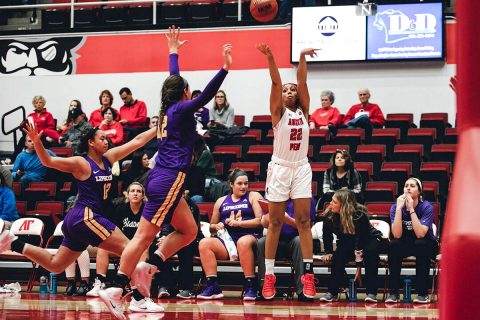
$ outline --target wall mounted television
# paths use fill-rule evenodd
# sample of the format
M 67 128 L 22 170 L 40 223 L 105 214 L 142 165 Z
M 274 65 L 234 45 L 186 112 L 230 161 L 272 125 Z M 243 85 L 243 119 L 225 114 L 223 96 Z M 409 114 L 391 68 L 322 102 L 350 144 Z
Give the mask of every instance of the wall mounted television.
M 307 58 L 307 62 L 375 61 L 444 60 L 444 25 L 443 2 L 418 2 L 401 4 L 376 4 L 376 11 L 369 15 L 361 5 L 308 7 L 293 7 L 292 12 L 291 43 L 291 63 L 297 63 L 301 49 L 307 47 L 320 48 L 317 58 Z

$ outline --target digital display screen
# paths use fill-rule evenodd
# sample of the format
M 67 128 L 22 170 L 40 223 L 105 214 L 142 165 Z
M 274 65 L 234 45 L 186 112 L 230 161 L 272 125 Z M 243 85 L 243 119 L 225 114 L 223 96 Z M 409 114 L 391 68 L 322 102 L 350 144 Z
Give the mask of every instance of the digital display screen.
M 368 15 L 368 10 L 359 6 L 332 6 L 310 7 L 295 7 L 292 11 L 291 52 L 291 63 L 299 62 L 299 54 L 303 48 L 311 47 L 320 49 L 316 58 L 307 57 L 307 62 L 371 61 L 440 59 L 444 59 L 444 36 L 443 3 L 422 3 L 378 5 L 372 15 Z

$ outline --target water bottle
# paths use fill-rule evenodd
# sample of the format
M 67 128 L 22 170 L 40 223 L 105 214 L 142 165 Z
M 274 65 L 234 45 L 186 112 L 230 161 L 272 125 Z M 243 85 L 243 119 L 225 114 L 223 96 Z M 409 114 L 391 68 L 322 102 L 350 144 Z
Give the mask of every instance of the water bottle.
M 56 294 L 57 292 L 57 274 L 53 273 L 50 273 L 50 294 Z
M 404 281 L 403 301 L 405 303 L 411 303 L 412 299 L 411 298 L 411 279 L 407 278 L 405 278 Z
M 226 229 L 222 229 L 217 231 L 217 236 L 221 239 L 222 239 L 229 255 L 230 260 L 233 261 L 237 261 L 238 259 L 238 252 L 235 244 L 232 238 Z
M 349 285 L 348 289 L 349 295 L 349 301 L 352 302 L 356 302 L 357 300 L 357 289 L 355 284 L 355 280 L 353 277 L 349 279 Z
M 41 276 L 40 279 L 39 293 L 42 294 L 46 294 L 48 293 L 47 280 L 45 276 Z

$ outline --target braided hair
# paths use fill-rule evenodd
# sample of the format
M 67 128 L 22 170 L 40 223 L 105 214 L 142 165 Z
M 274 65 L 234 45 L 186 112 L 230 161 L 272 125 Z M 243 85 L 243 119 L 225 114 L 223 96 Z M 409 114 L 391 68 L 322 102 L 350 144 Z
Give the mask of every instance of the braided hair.
M 178 75 L 170 75 L 164 82 L 162 87 L 161 96 L 161 107 L 159 113 L 159 119 L 158 126 L 160 127 L 160 131 L 164 129 L 164 117 L 169 107 L 174 104 L 178 102 L 182 97 L 184 93 L 184 90 L 188 88 L 188 82 L 182 77 Z

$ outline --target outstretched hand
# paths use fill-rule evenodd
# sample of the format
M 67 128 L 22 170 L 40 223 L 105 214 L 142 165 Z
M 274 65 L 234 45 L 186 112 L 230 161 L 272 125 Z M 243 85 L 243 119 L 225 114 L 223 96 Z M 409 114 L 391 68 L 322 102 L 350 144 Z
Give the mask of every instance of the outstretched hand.
M 34 143 L 40 141 L 40 139 L 43 133 L 43 129 L 39 134 L 37 131 L 35 127 L 30 123 L 26 123 L 25 127 L 23 130 Z
M 301 55 L 307 55 L 311 57 L 312 58 L 316 57 L 317 55 L 317 51 L 321 49 L 309 48 L 305 48 L 301 50 Z
M 223 46 L 223 50 L 224 64 L 223 68 L 228 71 L 232 63 L 232 54 L 231 56 L 232 50 L 232 45 L 230 44 L 224 44 Z
M 257 44 L 256 47 L 260 52 L 267 56 L 272 56 L 272 54 L 271 50 L 267 44 L 261 43 L 259 44 Z
M 180 30 L 180 28 L 176 28 L 175 25 L 171 25 L 173 26 L 169 27 L 169 32 L 165 35 L 167 39 L 167 44 L 169 48 L 169 53 L 178 53 L 178 49 L 184 45 L 187 41 L 188 40 L 179 40 Z

